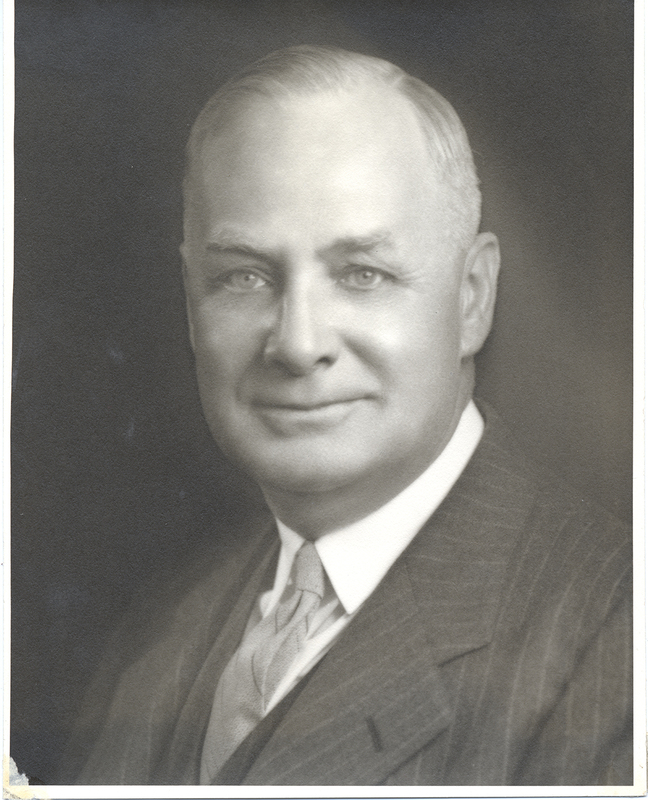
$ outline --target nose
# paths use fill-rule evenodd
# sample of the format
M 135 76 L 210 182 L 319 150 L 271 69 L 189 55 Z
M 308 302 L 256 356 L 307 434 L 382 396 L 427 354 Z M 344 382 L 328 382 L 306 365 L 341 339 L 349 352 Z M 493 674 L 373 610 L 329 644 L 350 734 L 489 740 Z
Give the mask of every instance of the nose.
M 285 289 L 279 301 L 276 318 L 266 341 L 264 352 L 265 364 L 279 366 L 293 376 L 301 376 L 306 375 L 321 367 L 333 365 L 339 355 L 339 341 L 331 319 L 331 311 L 324 292 L 313 286 L 292 286 Z

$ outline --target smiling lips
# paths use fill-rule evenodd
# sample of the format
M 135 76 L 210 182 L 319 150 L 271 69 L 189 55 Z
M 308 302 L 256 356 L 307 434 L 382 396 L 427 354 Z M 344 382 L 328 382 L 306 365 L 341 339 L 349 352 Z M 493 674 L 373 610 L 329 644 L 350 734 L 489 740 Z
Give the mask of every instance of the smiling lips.
M 352 403 L 360 399 L 359 397 L 345 399 L 303 403 L 265 402 L 263 401 L 254 403 L 255 406 L 265 409 L 303 412 L 318 411 L 329 407 Z
M 309 425 L 326 426 L 336 424 L 342 421 L 357 403 L 367 398 L 360 396 L 356 396 L 347 399 L 331 400 L 315 402 L 299 403 L 261 401 L 252 403 L 258 413 L 273 426 L 278 426 L 283 429 L 283 425 Z

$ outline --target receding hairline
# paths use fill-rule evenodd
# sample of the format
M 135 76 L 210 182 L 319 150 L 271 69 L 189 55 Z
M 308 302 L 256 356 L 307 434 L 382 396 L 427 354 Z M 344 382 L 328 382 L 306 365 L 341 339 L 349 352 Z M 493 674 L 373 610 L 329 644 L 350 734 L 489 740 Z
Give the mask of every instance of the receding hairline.
M 466 132 L 454 108 L 441 94 L 427 84 L 386 60 L 337 48 L 301 45 L 273 52 L 246 68 L 227 82 L 208 100 L 193 125 L 188 144 L 184 185 L 185 203 L 188 203 L 194 171 L 199 163 L 203 145 L 230 124 L 242 109 L 259 98 L 288 99 L 324 93 L 354 92 L 371 87 L 406 100 L 413 110 L 425 137 L 431 162 L 454 197 L 452 202 L 457 238 L 466 242 L 477 233 L 481 207 L 481 199 L 476 172 Z
M 325 92 L 351 91 L 370 86 L 404 97 L 420 115 L 434 115 L 434 119 L 427 119 L 439 127 L 446 144 L 456 144 L 452 151 L 444 151 L 440 154 L 449 157 L 471 157 L 467 136 L 460 119 L 451 104 L 438 92 L 429 85 L 386 60 L 337 48 L 301 45 L 275 51 L 248 66 L 220 87 L 209 99 L 199 114 L 192 128 L 188 144 L 188 157 L 195 155 L 205 137 L 216 128 L 219 117 L 226 123 L 229 112 L 259 96 L 287 98 Z M 425 125 L 426 118 L 419 120 Z

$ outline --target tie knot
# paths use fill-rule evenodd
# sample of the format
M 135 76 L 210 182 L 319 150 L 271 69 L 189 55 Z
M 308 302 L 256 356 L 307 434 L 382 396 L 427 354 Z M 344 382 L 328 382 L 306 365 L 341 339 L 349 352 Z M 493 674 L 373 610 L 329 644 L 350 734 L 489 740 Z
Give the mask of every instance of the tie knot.
M 322 564 L 314 544 L 310 542 L 305 542 L 298 551 L 295 559 L 294 570 L 294 580 L 296 589 L 300 591 L 310 591 L 322 599 L 324 595 L 324 573 Z

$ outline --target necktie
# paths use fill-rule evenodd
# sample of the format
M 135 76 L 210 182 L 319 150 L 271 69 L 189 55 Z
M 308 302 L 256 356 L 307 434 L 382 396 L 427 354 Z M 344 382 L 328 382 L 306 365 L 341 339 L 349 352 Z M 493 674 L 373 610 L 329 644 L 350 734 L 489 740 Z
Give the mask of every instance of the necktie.
M 306 640 L 312 620 L 320 605 L 324 592 L 324 571 L 315 547 L 311 542 L 305 542 L 296 555 L 292 570 L 293 581 L 274 610 L 261 620 L 245 637 L 223 672 L 217 687 L 202 754 L 201 769 L 201 783 L 209 784 L 232 753 L 263 717 L 276 688 Z

